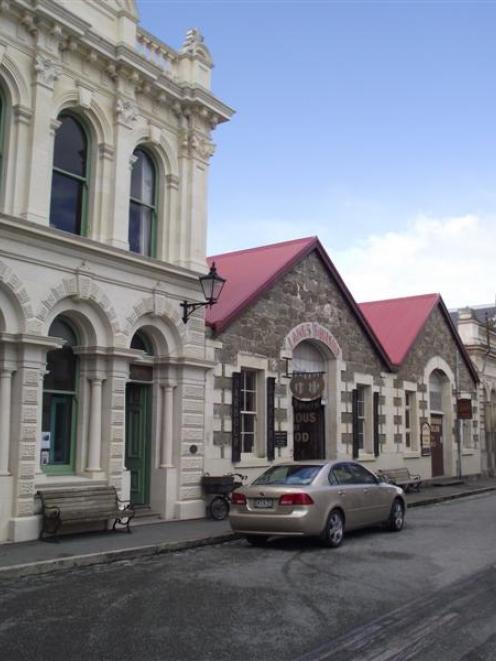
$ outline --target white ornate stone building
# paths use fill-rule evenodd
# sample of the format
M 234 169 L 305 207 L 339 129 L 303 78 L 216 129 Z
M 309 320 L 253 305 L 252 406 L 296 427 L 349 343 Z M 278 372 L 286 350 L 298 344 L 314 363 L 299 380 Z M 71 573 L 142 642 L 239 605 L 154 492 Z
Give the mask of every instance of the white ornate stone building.
M 182 48 L 177 52 L 140 27 L 134 0 L 1 0 L 0 5 L 0 91 L 1 133 L 0 222 L 0 541 L 33 539 L 38 535 L 37 489 L 49 485 L 113 484 L 124 494 L 168 519 L 204 516 L 199 480 L 203 466 L 206 373 L 212 366 L 213 350 L 206 339 L 202 314 L 197 312 L 185 326 L 180 319 L 180 301 L 201 301 L 197 276 L 206 270 L 205 254 L 208 164 L 214 148 L 210 132 L 233 113 L 210 92 L 211 57 L 198 31 L 190 31 Z
M 458 331 L 477 370 L 480 378 L 479 399 L 483 414 L 481 418 L 481 450 L 482 472 L 494 476 L 496 475 L 496 305 L 483 305 L 482 306 L 466 307 L 452 313 L 452 317 L 457 326 Z

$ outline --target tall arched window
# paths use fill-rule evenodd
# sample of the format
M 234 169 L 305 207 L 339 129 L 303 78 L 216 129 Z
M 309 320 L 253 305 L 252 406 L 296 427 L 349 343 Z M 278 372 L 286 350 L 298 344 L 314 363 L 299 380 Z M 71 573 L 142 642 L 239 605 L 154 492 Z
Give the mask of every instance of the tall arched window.
M 59 229 L 75 234 L 84 234 L 85 229 L 87 198 L 87 171 L 88 149 L 86 133 L 78 120 L 73 115 L 63 114 L 58 118 L 61 123 L 55 136 L 50 215 L 50 225 Z
M 4 103 L 1 90 L 0 91 L 0 189 L 3 181 L 3 153 L 4 131 Z
M 129 243 L 131 251 L 148 256 L 155 256 L 156 218 L 156 170 L 154 162 L 147 152 L 139 148 L 134 151 L 133 155 L 136 159 L 132 167 L 129 221 Z
M 44 378 L 43 391 L 43 407 L 41 461 L 45 471 L 53 473 L 63 473 L 72 472 L 74 468 L 74 455 L 77 390 L 77 383 L 78 359 L 72 348 L 78 344 L 76 334 L 69 321 L 60 315 L 54 320 L 49 330 L 49 336 L 63 339 L 66 343 L 62 348 L 49 351 L 47 355 L 47 371 Z

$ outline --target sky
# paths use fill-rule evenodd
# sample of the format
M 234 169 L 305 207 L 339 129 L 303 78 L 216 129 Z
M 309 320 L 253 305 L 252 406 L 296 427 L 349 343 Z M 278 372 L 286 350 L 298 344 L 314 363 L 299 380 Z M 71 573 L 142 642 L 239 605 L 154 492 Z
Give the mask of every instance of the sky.
M 496 43 L 496 0 L 340 0 L 138 0 L 141 25 L 171 46 L 179 48 L 189 27 L 200 28 L 214 60 L 212 92 L 236 111 L 231 121 L 218 127 L 212 136 L 217 147 L 210 166 L 208 252 L 214 254 L 317 234 L 357 301 L 440 292 L 449 308 L 494 303 L 496 295 Z

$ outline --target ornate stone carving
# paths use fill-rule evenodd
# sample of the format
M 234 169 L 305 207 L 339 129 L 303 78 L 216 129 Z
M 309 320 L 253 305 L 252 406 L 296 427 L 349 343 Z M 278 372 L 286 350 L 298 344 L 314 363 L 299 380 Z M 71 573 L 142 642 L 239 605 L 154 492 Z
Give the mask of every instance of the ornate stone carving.
M 129 125 L 130 125 L 137 121 L 138 115 L 137 109 L 131 101 L 118 98 L 116 102 L 115 107 L 115 115 L 117 120 Z
M 183 130 L 179 134 L 179 144 L 181 152 L 184 156 L 189 156 L 198 157 L 204 160 L 208 160 L 215 152 L 215 144 L 205 136 L 199 135 L 193 131 Z
M 35 56 L 34 69 L 37 78 L 37 82 L 53 90 L 54 83 L 58 79 L 60 71 L 60 64 L 54 60 L 40 53 Z

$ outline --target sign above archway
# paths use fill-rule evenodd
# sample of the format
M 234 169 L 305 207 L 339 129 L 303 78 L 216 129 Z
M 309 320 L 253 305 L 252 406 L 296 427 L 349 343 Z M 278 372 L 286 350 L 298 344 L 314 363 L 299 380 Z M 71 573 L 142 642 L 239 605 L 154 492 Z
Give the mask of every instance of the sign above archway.
M 307 340 L 312 340 L 320 342 L 328 348 L 335 358 L 341 358 L 342 353 L 339 344 L 331 332 L 326 328 L 317 322 L 303 322 L 292 329 L 285 338 L 283 348 L 292 352 L 295 347 L 301 342 Z

